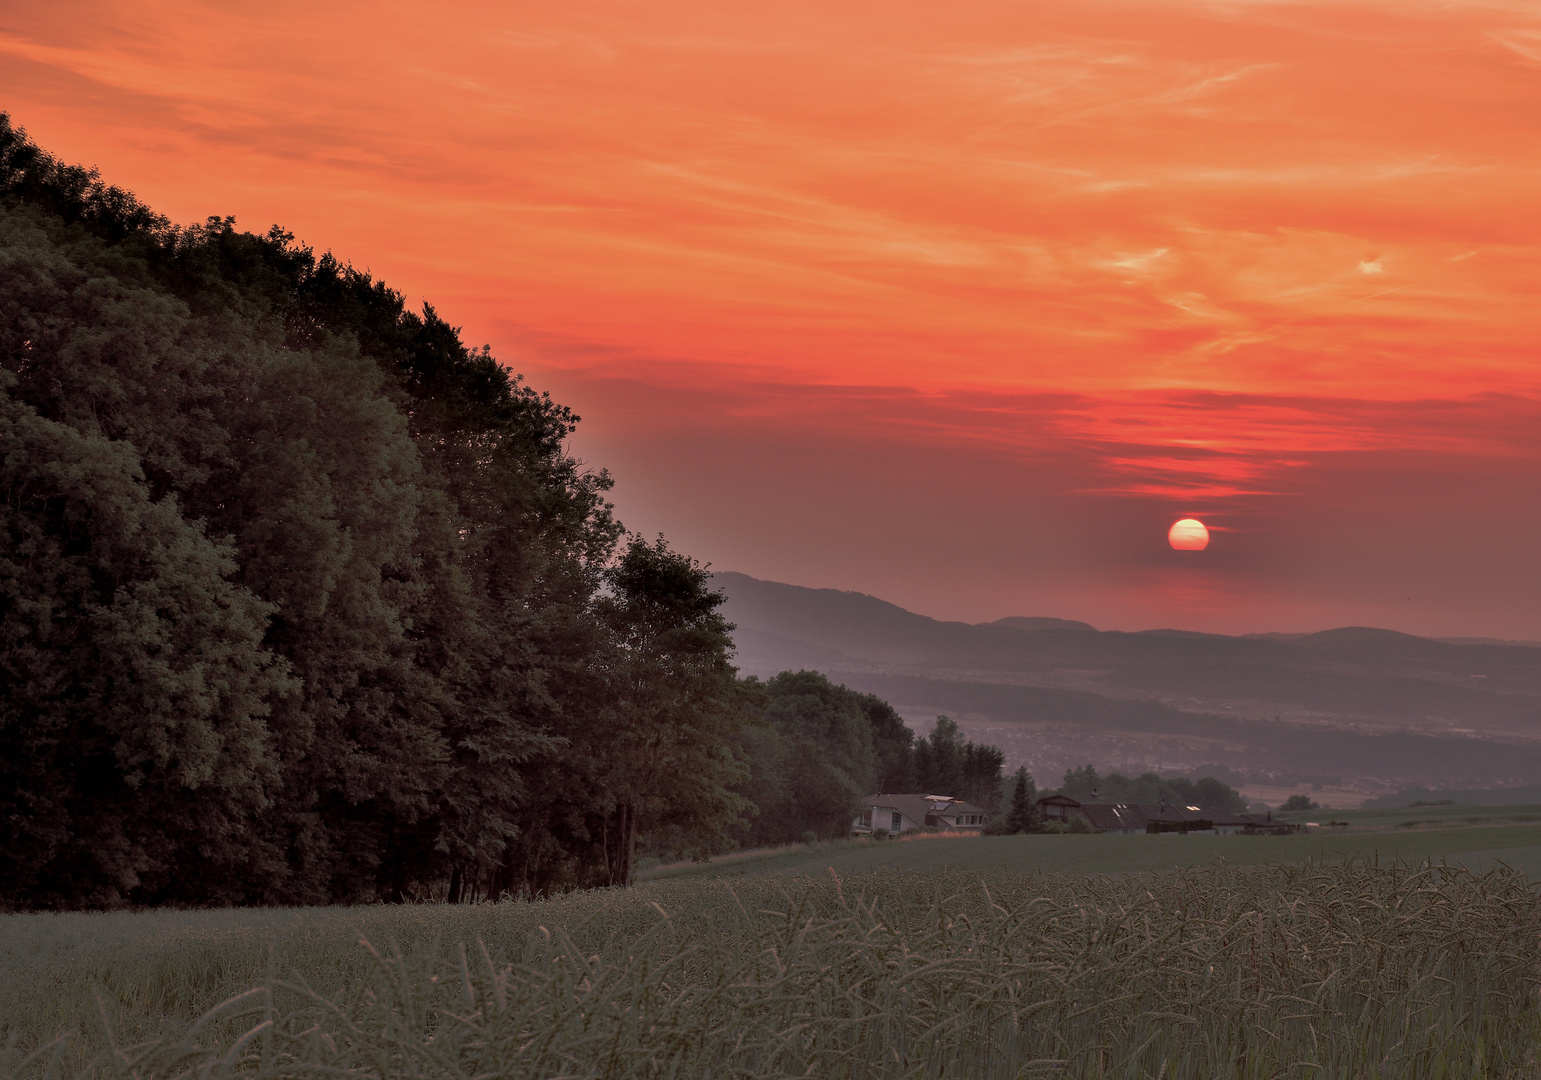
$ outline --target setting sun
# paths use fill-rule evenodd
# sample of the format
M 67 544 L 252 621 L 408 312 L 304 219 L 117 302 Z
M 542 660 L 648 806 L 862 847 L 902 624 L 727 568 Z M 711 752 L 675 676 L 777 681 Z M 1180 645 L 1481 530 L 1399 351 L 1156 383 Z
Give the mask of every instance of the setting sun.
M 1194 518 L 1184 518 L 1174 523 L 1169 530 L 1168 539 L 1172 548 L 1177 550 L 1194 551 L 1205 549 L 1209 542 L 1209 531 L 1203 523 Z

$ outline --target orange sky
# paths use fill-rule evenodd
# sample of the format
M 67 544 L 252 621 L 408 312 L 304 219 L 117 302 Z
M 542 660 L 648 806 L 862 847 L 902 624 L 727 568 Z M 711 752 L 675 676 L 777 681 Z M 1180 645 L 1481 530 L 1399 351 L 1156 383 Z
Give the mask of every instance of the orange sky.
M 249 229 L 278 222 L 435 306 L 587 418 L 575 448 L 616 473 L 622 518 L 728 570 L 866 591 L 948 618 L 1050 613 L 1110 625 L 1262 630 L 1366 622 L 1420 632 L 1541 637 L 1541 375 L 1535 293 L 1541 273 L 1541 9 L 1526 3 L 1296 3 L 1060 0 L 848 3 L 224 3 L 16 0 L 0 9 L 0 107 L 62 158 L 90 163 L 176 220 L 232 212 Z M 1165 528 L 1191 514 L 1215 529 L 1205 553 L 1171 553 Z

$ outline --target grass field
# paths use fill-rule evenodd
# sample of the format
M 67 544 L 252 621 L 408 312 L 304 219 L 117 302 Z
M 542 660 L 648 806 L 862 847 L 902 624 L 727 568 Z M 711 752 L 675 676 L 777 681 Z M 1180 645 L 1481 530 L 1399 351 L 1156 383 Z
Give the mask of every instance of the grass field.
M 1479 871 L 1503 864 L 1541 879 L 1541 808 L 1436 808 L 1438 815 L 1422 807 L 1417 813 L 1402 811 L 1336 812 L 1333 820 L 1349 820 L 1349 814 L 1363 814 L 1344 831 L 1327 830 L 1291 836 L 1133 835 L 1050 835 L 919 838 L 895 842 L 842 841 L 813 847 L 801 846 L 702 864 L 679 864 L 654 868 L 643 875 L 651 880 L 682 877 L 734 877 L 777 872 L 818 873 L 831 866 L 842 875 L 892 866 L 915 870 L 963 869 L 1110 874 L 1153 871 L 1212 864 L 1251 865 L 1273 862 L 1298 863 L 1311 858 L 1441 859 Z
M 1540 1075 L 1541 908 L 1528 876 L 1494 866 L 1541 867 L 1541 823 L 1487 824 L 1471 813 L 1464 829 L 1365 819 L 1346 833 L 1280 837 L 1028 836 L 831 845 L 670 871 L 631 890 L 482 905 L 3 916 L 0 920 L 0 1047 L 0 1080 L 83 1074 L 129 1078 L 358 1076 L 363 1077 L 1345 1077 L 1534 1077 Z M 1414 872 L 1405 860 L 1433 856 L 1451 863 Z
M 1329 819 L 1348 823 L 1354 830 L 1420 827 L 1452 827 L 1541 822 L 1541 805 L 1483 806 L 1428 806 L 1391 809 L 1321 810 L 1283 815 L 1285 819 L 1293 821 L 1316 820 L 1324 821 Z

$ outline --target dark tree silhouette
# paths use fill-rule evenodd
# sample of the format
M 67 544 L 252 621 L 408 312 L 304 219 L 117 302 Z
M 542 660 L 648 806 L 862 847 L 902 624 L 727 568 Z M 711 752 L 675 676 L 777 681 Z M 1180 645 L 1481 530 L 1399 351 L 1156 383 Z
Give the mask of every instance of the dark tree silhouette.
M 1019 767 L 1015 775 L 1010 806 L 1005 822 L 1006 830 L 1012 833 L 1030 833 L 1039 831 L 1041 824 L 1036 805 L 1036 789 L 1031 776 L 1024 767 Z

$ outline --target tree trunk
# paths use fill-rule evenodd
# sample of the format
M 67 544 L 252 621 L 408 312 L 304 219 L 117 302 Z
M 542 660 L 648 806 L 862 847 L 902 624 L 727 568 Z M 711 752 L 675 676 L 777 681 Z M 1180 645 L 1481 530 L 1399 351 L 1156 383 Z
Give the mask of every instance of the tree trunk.
M 630 884 L 631 874 L 630 862 L 633 849 L 630 839 L 634 828 L 635 815 L 631 803 L 621 802 L 616 809 L 615 844 L 611 846 L 609 822 L 607 818 L 604 833 L 604 841 L 608 884 L 613 887 L 625 887 Z
M 601 828 L 602 859 L 606 870 L 607 884 L 614 885 L 614 869 L 610 849 L 610 819 L 608 813 L 602 818 Z
M 457 864 L 453 869 L 447 901 L 456 904 L 460 903 L 463 890 L 463 879 L 461 867 Z
M 635 807 L 628 805 L 625 821 L 626 827 L 623 874 L 621 884 L 626 887 L 630 887 L 634 882 L 634 873 L 637 836 L 637 825 Z

